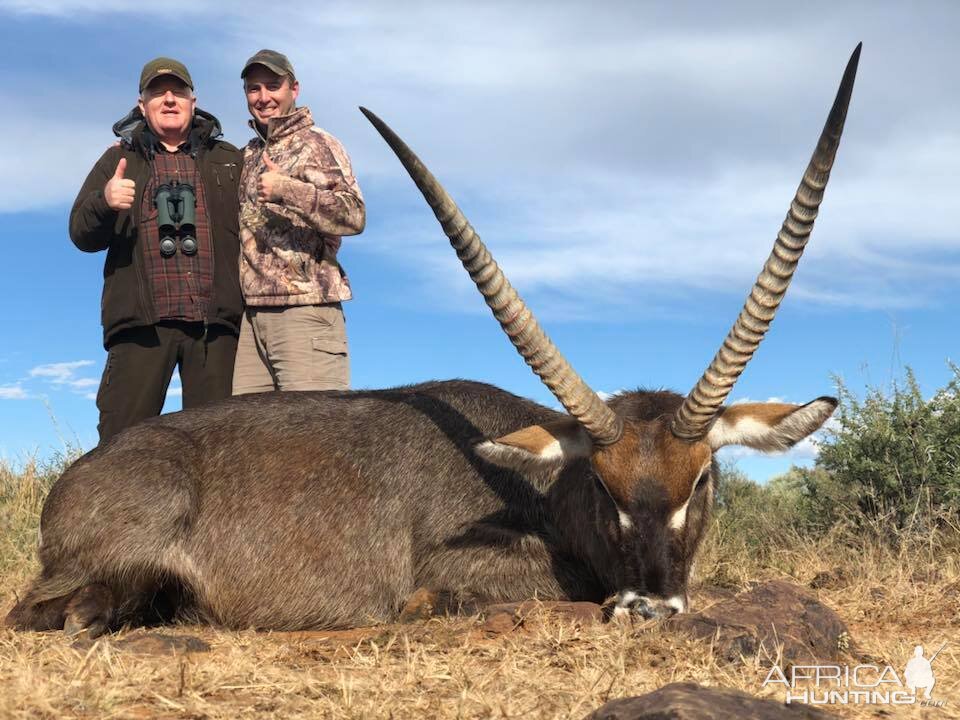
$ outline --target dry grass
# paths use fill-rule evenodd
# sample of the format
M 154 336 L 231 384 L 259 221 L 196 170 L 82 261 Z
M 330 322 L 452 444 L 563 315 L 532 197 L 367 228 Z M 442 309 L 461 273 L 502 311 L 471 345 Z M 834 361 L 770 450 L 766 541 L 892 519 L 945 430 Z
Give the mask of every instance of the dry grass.
M 0 629 L 0 718 L 413 718 L 581 718 L 610 698 L 641 694 L 673 681 L 694 681 L 705 685 L 739 688 L 756 695 L 783 699 L 782 690 L 760 688 L 771 660 L 751 658 L 732 663 L 715 658 L 708 644 L 676 635 L 656 623 L 583 625 L 545 616 L 510 634 L 487 636 L 476 618 L 437 619 L 407 626 L 391 626 L 346 633 L 285 633 L 225 632 L 210 628 L 183 626 L 161 629 L 165 634 L 198 636 L 212 645 L 209 653 L 142 655 L 117 645 L 152 631 L 132 629 L 85 646 L 73 646 L 59 633 L 18 633 Z M 820 574 L 819 596 L 845 619 L 863 654 L 901 670 L 917 642 L 930 649 L 950 641 L 935 663 L 938 682 L 933 696 L 948 703 L 942 708 L 881 708 L 885 717 L 960 718 L 960 558 L 933 545 L 913 543 L 898 551 L 871 542 L 852 547 L 850 537 L 830 537 L 814 543 L 783 536 L 761 566 L 745 544 L 718 542 L 715 531 L 700 557 L 701 580 L 737 588 L 755 580 L 779 577 L 807 583 Z M 0 584 L 6 591 L 0 610 L 5 613 L 35 566 L 33 548 L 40 505 L 55 471 L 29 466 L 17 473 L 0 466 Z M 845 718 L 875 717 L 877 709 L 840 705 L 832 710 Z

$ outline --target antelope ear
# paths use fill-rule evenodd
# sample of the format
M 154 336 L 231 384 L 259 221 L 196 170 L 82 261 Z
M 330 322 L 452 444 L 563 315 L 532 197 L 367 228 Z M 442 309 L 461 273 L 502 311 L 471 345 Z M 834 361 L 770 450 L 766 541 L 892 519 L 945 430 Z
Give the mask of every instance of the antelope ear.
M 719 414 L 707 435 L 706 440 L 713 450 L 728 445 L 741 445 L 768 452 L 787 449 L 820 428 L 833 412 L 838 403 L 836 398 L 820 397 L 804 405 L 781 403 L 746 403 L 725 407 Z
M 577 420 L 567 417 L 541 424 L 531 425 L 496 439 L 483 441 L 475 446 L 475 452 L 486 460 L 503 467 L 517 470 L 558 468 L 571 460 L 590 457 L 593 442 Z

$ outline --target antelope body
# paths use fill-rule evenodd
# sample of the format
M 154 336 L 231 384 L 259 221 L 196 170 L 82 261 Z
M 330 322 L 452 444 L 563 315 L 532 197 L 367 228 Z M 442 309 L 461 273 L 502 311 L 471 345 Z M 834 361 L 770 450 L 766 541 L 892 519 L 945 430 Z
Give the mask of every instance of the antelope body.
M 801 406 L 780 403 L 722 404 L 770 324 L 811 230 L 839 141 L 859 56 L 859 45 L 848 65 L 824 131 L 768 261 L 732 330 L 709 368 L 688 395 L 637 390 L 603 402 L 562 358 L 505 278 L 453 201 L 402 141 L 374 115 L 364 110 L 418 184 L 472 277 L 514 345 L 568 411 L 557 412 L 489 385 L 458 380 L 376 391 L 275 393 L 233 398 L 219 404 L 154 418 L 126 431 L 77 460 L 54 485 L 42 511 L 41 572 L 6 618 L 17 628 L 96 634 L 155 607 L 161 596 L 224 626 L 288 629 L 353 626 L 394 619 L 418 588 L 481 602 L 533 598 L 601 601 L 613 596 L 617 613 L 657 617 L 685 610 L 688 573 L 708 519 L 716 478 L 714 450 L 735 443 L 767 451 L 785 449 L 819 428 L 837 405 L 833 398 L 820 398 Z

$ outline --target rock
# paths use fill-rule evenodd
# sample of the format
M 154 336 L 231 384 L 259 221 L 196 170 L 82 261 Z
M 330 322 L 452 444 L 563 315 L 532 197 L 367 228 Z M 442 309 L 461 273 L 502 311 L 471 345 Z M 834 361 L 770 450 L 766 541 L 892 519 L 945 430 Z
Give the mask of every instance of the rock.
M 729 718 L 739 720 L 750 718 L 754 720 L 826 720 L 835 717 L 811 706 L 793 704 L 788 705 L 772 700 L 756 698 L 738 690 L 705 687 L 688 682 L 670 684 L 646 695 L 612 700 L 588 715 L 585 720 L 717 720 Z
M 511 632 L 521 626 L 523 622 L 521 618 L 519 621 L 513 613 L 505 611 L 500 611 L 487 616 L 482 627 L 483 631 L 490 634 L 503 634 Z
M 709 607 L 701 612 L 677 616 L 668 621 L 669 625 L 699 638 L 713 640 L 715 651 L 732 662 L 742 656 L 760 655 L 764 661 L 774 661 L 782 644 L 782 667 L 800 663 L 838 660 L 846 651 L 852 651 L 852 643 L 846 626 L 837 614 L 797 585 L 782 581 L 770 581 Z
M 737 594 L 734 590 L 724 587 L 712 586 L 707 585 L 698 587 L 692 592 L 691 603 L 693 608 L 698 608 L 710 606 L 719 602 L 733 598 Z

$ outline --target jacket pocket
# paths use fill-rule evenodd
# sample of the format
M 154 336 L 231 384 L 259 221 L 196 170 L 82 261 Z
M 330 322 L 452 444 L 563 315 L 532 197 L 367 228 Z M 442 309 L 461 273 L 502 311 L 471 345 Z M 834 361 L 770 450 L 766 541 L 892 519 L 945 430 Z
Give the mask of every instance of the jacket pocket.
M 102 398 L 110 384 L 110 377 L 114 359 L 114 352 L 111 348 L 108 352 L 104 367 L 104 368 L 97 394 L 97 405 L 99 406 Z

